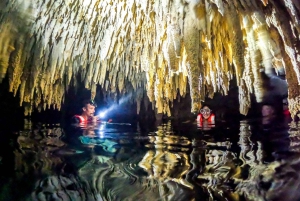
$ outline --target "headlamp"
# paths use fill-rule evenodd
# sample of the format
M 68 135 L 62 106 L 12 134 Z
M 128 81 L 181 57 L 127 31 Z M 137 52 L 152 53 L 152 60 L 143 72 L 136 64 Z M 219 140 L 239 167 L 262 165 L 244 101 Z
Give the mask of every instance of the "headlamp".
M 100 112 L 97 116 L 101 117 L 99 118 L 104 118 L 105 116 L 105 112 Z
M 94 107 L 98 107 L 97 106 L 96 102 L 92 99 L 90 101 L 89 99 L 89 104 L 93 105 Z

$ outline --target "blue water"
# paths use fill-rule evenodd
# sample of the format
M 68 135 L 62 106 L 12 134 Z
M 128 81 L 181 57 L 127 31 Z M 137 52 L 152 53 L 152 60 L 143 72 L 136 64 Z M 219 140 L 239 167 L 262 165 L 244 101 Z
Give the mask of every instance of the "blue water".
M 272 125 L 266 127 L 259 122 L 247 121 L 219 122 L 213 127 L 206 129 L 200 128 L 193 122 L 183 122 L 165 121 L 152 126 L 135 122 L 128 124 L 121 122 L 81 128 L 56 124 L 36 124 L 27 120 L 23 129 L 11 133 L 0 149 L 0 200 L 98 200 L 121 201 L 130 200 L 137 201 L 172 200 L 176 201 L 203 200 L 211 201 L 216 200 L 229 200 L 236 201 L 253 200 L 257 201 L 270 200 L 277 200 L 294 201 L 300 199 L 299 191 L 300 183 L 299 175 L 300 161 L 298 144 L 300 139 L 298 123 L 294 122 L 284 126 Z

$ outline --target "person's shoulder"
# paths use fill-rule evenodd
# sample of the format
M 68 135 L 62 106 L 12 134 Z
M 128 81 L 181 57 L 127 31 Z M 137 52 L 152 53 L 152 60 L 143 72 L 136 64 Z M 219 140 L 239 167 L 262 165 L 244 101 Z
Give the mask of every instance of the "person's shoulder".
M 81 121 L 80 120 L 80 116 L 79 115 L 75 115 L 71 118 L 71 122 L 74 123 L 80 123 Z
M 80 115 L 76 115 L 78 114 L 74 115 L 71 117 L 74 119 L 80 119 Z

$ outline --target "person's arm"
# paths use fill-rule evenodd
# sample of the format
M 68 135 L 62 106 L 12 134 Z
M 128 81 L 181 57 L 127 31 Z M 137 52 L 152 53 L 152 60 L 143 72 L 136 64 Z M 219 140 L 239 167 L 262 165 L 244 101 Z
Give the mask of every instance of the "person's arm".
M 89 118 L 88 122 L 91 123 L 97 123 L 101 122 L 100 118 L 97 116 L 93 116 Z

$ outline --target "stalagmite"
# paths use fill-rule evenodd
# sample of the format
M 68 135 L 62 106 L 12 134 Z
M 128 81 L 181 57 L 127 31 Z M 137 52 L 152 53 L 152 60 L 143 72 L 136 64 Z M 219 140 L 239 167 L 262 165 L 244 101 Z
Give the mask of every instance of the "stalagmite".
M 286 75 L 288 86 L 290 109 L 293 116 L 299 111 L 300 83 L 299 53 L 300 5 L 297 0 L 263 0 L 259 1 L 237 0 L 232 2 L 221 0 L 165 0 L 148 1 L 98 0 L 81 1 L 77 0 L 60 1 L 50 0 L 39 1 L 3 0 L 0 4 L 0 82 L 8 78 L 9 90 L 20 97 L 20 104 L 26 108 L 24 113 L 29 114 L 36 108 L 60 108 L 65 94 L 72 84 L 75 89 L 81 84 L 91 91 L 91 98 L 96 97 L 99 87 L 114 97 L 139 90 L 138 96 L 132 98 L 138 105 L 138 111 L 145 93 L 155 107 L 156 112 L 170 115 L 174 100 L 188 94 L 191 98 L 191 112 L 197 112 L 206 97 L 213 98 L 215 93 L 228 94 L 230 80 L 235 79 L 239 90 L 240 112 L 246 116 L 251 104 L 251 96 L 255 95 L 257 103 L 263 101 L 264 91 L 260 74 L 260 69 L 265 69 L 266 74 L 274 76 L 274 72 L 281 75 Z

